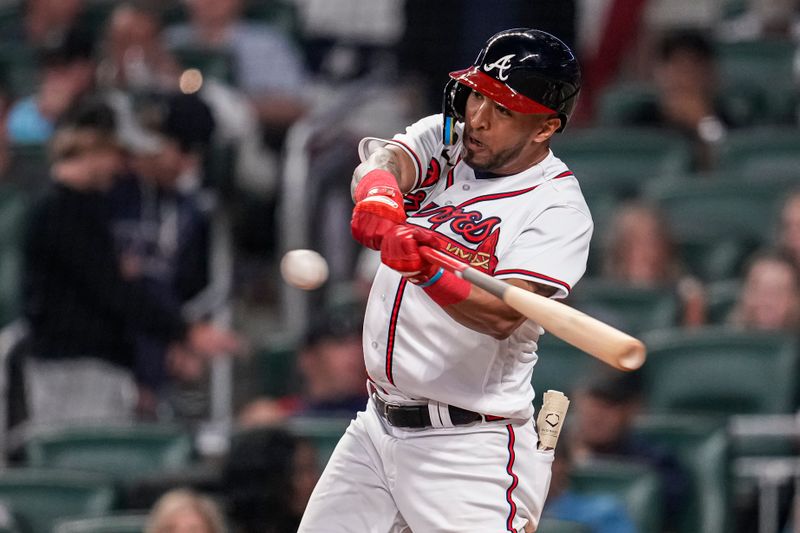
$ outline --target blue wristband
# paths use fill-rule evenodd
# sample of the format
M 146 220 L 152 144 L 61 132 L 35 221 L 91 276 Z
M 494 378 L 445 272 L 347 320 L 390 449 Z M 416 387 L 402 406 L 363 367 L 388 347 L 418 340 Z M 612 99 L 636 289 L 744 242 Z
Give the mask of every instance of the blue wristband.
M 444 268 L 440 267 L 436 273 L 428 280 L 422 283 L 418 284 L 419 287 L 424 288 L 431 286 L 435 283 L 441 278 L 444 273 Z

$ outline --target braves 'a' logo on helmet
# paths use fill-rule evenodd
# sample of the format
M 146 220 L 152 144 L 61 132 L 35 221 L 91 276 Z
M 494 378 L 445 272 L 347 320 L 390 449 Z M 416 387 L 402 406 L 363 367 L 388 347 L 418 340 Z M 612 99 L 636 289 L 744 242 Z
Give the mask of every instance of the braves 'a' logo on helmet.
M 508 54 L 498 59 L 494 62 L 490 64 L 488 63 L 483 66 L 483 68 L 486 72 L 490 72 L 495 68 L 499 69 L 498 70 L 497 78 L 501 80 L 506 81 L 509 75 L 505 72 L 512 66 L 512 60 L 516 54 Z

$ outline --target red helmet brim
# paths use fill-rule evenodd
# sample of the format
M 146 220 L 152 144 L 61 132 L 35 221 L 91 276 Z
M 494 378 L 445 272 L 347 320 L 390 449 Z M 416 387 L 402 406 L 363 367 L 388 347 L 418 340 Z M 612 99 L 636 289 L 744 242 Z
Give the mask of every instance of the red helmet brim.
M 556 114 L 557 112 L 537 102 L 518 92 L 482 71 L 476 65 L 466 69 L 449 73 L 450 77 L 490 98 L 510 110 L 525 114 Z

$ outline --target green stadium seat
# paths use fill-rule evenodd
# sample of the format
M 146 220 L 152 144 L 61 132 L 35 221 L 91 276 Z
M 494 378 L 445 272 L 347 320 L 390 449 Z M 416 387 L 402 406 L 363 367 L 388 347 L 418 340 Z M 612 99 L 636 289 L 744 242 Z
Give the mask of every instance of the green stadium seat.
M 783 197 L 786 191 L 784 184 L 777 182 L 762 184 L 738 180 L 686 178 L 651 184 L 646 191 L 646 196 L 662 209 L 683 258 L 692 273 L 706 280 L 724 277 L 734 277 L 745 256 L 770 238 Z
M 764 240 L 769 236 L 776 218 L 776 210 L 780 205 L 785 189 L 783 184 L 757 184 L 740 180 L 686 178 L 652 185 L 647 190 L 647 196 L 663 209 L 674 237 L 679 242 L 704 242 L 710 239 L 724 239 L 728 238 Z
M 770 121 L 783 121 L 793 113 L 794 93 L 794 75 L 793 71 L 795 46 L 790 40 L 764 40 L 723 43 L 717 43 L 720 79 L 723 87 L 732 90 L 740 87 L 756 89 L 762 92 L 767 101 Z
M 747 0 L 723 0 L 721 4 L 721 14 L 724 19 L 729 19 L 744 14 L 747 9 Z
M 724 533 L 729 531 L 731 509 L 729 489 L 730 485 L 728 468 L 729 454 L 729 441 L 725 426 L 717 420 L 696 416 L 675 416 L 663 417 L 651 416 L 637 420 L 635 432 L 673 453 L 689 478 L 690 486 L 680 516 L 671 518 L 676 533 Z
M 541 519 L 537 529 L 537 533 L 591 533 L 591 529 L 585 525 L 574 522 L 545 518 Z
M 733 238 L 728 238 L 717 240 L 680 242 L 678 245 L 679 254 L 687 270 L 702 280 L 711 282 L 740 275 L 743 265 L 748 257 L 760 246 L 760 241 L 750 240 L 740 240 Z
M 37 61 L 34 50 L 22 44 L 16 43 L 0 43 L 0 73 L 6 86 L 13 96 L 17 98 L 28 96 L 35 93 L 38 83 Z
M 796 406 L 800 360 L 797 343 L 793 336 L 769 332 L 744 332 L 722 327 L 709 327 L 696 330 L 664 330 L 647 334 L 643 339 L 648 347 L 649 355 L 643 370 L 648 409 L 654 413 L 677 413 L 718 415 L 780 413 L 791 413 Z
M 599 124 L 605 127 L 613 127 L 628 126 L 640 114 L 642 109 L 651 108 L 657 104 L 657 97 L 654 86 L 640 83 L 618 83 L 603 90 L 598 101 L 597 120 Z
M 620 461 L 602 460 L 576 465 L 570 475 L 570 488 L 579 493 L 598 493 L 616 496 L 624 505 L 635 525 L 643 532 L 660 532 L 663 521 L 662 501 L 661 494 L 662 489 L 660 480 L 656 471 L 648 466 Z
M 641 127 L 641 121 L 659 108 L 657 89 L 654 85 L 641 83 L 622 82 L 604 89 L 599 98 L 597 118 L 598 124 L 604 127 Z M 749 126 L 757 122 L 758 118 L 769 111 L 765 96 L 762 91 L 752 87 L 738 85 L 726 88 L 718 94 L 716 104 L 732 126 Z
M 738 171 L 747 174 L 763 174 L 777 161 L 781 161 L 784 166 L 800 160 L 800 132 L 794 127 L 761 127 L 747 130 L 731 131 L 720 146 L 718 156 L 718 165 L 721 170 Z M 795 168 L 795 177 L 798 169 Z
M 679 311 L 679 305 L 674 290 L 670 287 L 638 287 L 630 284 L 600 279 L 586 279 L 577 285 L 569 298 L 569 303 L 576 308 L 635 335 L 650 330 L 668 328 L 676 324 Z
M 143 533 L 147 520 L 147 515 L 143 514 L 120 514 L 118 515 L 113 515 L 83 518 L 77 518 L 59 521 L 53 530 L 53 533 Z
M 134 425 L 118 427 L 105 427 L 67 428 L 32 437 L 26 444 L 27 463 L 35 467 L 83 470 L 108 474 L 120 481 L 133 481 L 153 474 L 181 468 L 191 464 L 193 449 L 191 436 L 180 428 L 160 425 Z
M 257 350 L 254 359 L 258 380 L 258 393 L 266 396 L 275 398 L 288 395 L 296 392 L 299 386 L 296 371 L 296 362 L 297 342 L 288 339 L 275 341 L 268 346 Z
M 583 189 L 590 194 L 598 190 L 613 194 L 617 197 L 636 196 L 647 181 L 658 177 L 680 175 L 689 171 L 691 160 L 690 146 L 683 137 L 660 130 L 599 128 L 573 131 L 569 136 L 553 140 L 553 148 L 558 157 L 568 162 L 570 167 L 575 173 Z
M 19 520 L 21 529 L 29 533 L 52 533 L 52 528 L 58 520 L 73 516 L 98 516 L 107 514 L 113 509 L 117 497 L 112 479 L 102 475 L 84 472 L 18 468 L 5 470 L 0 475 L 0 501 L 9 506 L 15 518 Z
M 288 425 L 288 430 L 294 435 L 308 440 L 314 445 L 317 450 L 320 466 L 325 467 L 338 442 L 349 426 L 351 419 L 347 418 L 321 417 L 296 417 L 289 420 Z
M 16 26 L 18 26 L 23 23 L 23 5 L 15 2 L 13 3 L 6 3 L 0 7 L 0 28 L 10 28 Z
M 532 383 L 538 399 L 548 390 L 555 390 L 560 391 L 569 396 L 586 376 L 593 367 L 594 360 L 588 355 L 579 349 L 547 333 L 540 338 L 537 352 L 538 358 L 533 372 Z
M 710 283 L 706 286 L 707 302 L 707 319 L 709 324 L 716 325 L 724 325 L 727 321 L 737 302 L 738 296 L 741 289 L 741 281 L 738 279 L 726 279 Z

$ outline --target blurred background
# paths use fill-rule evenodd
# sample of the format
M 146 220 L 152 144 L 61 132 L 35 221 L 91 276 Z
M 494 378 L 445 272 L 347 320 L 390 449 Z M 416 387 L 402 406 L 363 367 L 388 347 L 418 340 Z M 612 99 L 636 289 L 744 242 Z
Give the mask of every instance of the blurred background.
M 526 26 L 551 31 L 575 49 L 583 65 L 584 83 L 576 114 L 551 147 L 576 173 L 596 222 L 587 275 L 570 296 L 569 303 L 646 340 L 651 358 L 640 372 L 624 375 L 598 367 L 587 355 L 545 334 L 533 378 L 538 400 L 546 389 L 562 390 L 573 399 L 540 532 L 649 533 L 800 532 L 800 8 L 798 0 L 399 0 L 1 0 L 0 5 L 0 483 L 0 532 L 165 532 L 194 519 L 205 532 L 294 532 L 319 474 L 339 437 L 366 400 L 360 321 L 377 258 L 362 251 L 349 235 L 350 183 L 359 138 L 391 136 L 419 118 L 439 111 L 448 72 L 469 66 L 486 39 L 503 28 Z M 284 251 L 315 248 L 329 261 L 330 279 L 316 291 L 302 292 L 282 284 L 277 265 Z M 116 330 L 124 345 L 110 345 L 103 334 Z

